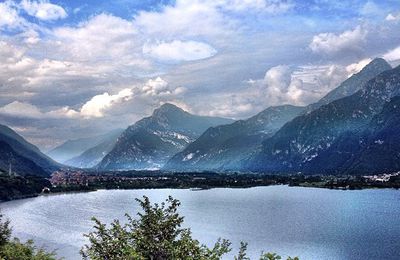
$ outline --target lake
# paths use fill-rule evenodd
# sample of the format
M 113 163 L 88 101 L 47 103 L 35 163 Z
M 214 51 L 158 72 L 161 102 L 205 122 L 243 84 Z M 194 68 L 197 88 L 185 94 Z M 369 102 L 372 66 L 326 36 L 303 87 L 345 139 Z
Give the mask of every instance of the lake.
M 125 211 L 133 215 L 139 208 L 134 199 L 146 195 L 154 202 L 160 202 L 170 195 L 180 200 L 182 204 L 180 211 L 185 217 L 185 226 L 191 227 L 194 237 L 209 246 L 220 237 L 229 239 L 236 254 L 240 241 L 248 241 L 249 256 L 256 260 L 262 250 L 276 252 L 283 256 L 298 256 L 302 259 L 400 259 L 400 191 L 387 189 L 348 191 L 280 186 L 271 186 L 244 189 L 229 189 L 225 188 L 197 191 L 173 189 L 131 190 L 100 190 L 95 192 L 53 195 L 8 202 L 0 204 L 2 211 L 12 222 L 14 235 L 24 239 L 33 239 L 40 245 L 45 245 L 49 249 L 57 249 L 58 255 L 70 259 L 80 259 L 79 250 L 86 241 L 82 234 L 90 231 L 92 224 L 90 217 L 95 216 L 107 223 L 116 218 L 123 219 Z M 232 259 L 232 254 L 225 259 Z

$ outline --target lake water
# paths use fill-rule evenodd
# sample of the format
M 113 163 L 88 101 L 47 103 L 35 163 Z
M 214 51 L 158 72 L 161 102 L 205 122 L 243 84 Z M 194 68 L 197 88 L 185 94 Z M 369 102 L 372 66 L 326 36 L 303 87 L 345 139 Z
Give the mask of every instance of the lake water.
M 123 219 L 125 211 L 133 215 L 139 208 L 134 199 L 144 195 L 149 196 L 152 202 L 160 202 L 170 195 L 180 200 L 182 204 L 180 211 L 185 217 L 185 226 L 191 227 L 194 237 L 209 246 L 220 237 L 230 239 L 236 254 L 241 240 L 249 242 L 249 255 L 256 260 L 262 250 L 276 252 L 284 256 L 298 256 L 303 259 L 400 259 L 400 191 L 387 189 L 379 190 L 346 191 L 280 186 L 271 186 L 245 189 L 216 189 L 197 191 L 169 189 L 139 190 L 101 190 L 96 192 L 55 195 L 2 203 L 0 205 L 1 210 L 12 222 L 14 235 L 24 239 L 33 239 L 40 245 L 45 245 L 50 249 L 57 249 L 58 254 L 66 259 L 80 259 L 79 250 L 86 240 L 81 235 L 90 231 L 92 225 L 90 218 L 94 216 L 107 223 L 116 218 Z M 232 254 L 226 259 L 232 259 Z

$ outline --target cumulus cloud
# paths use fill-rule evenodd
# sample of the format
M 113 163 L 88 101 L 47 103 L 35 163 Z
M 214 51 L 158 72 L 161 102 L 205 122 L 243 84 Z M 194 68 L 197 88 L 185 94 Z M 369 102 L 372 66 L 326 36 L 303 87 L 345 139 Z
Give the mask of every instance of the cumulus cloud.
M 396 48 L 389 51 L 383 55 L 383 58 L 387 60 L 388 61 L 399 61 L 400 59 L 400 46 Z
M 171 42 L 162 42 L 155 44 L 145 44 L 143 48 L 143 53 L 148 55 L 156 59 L 163 61 L 171 62 L 188 61 L 192 61 L 204 59 L 214 56 L 217 52 L 213 47 L 207 44 L 202 42 L 192 41 L 185 41 L 175 40 Z
M 111 95 L 108 93 L 102 93 L 104 94 L 94 96 L 81 107 L 79 114 L 86 119 L 104 117 L 106 112 L 112 112 L 112 109 L 119 105 L 127 109 L 131 109 L 130 104 L 134 103 L 147 104 L 153 104 L 158 105 L 167 102 L 180 102 L 175 99 L 186 92 L 186 88 L 182 87 L 176 87 L 169 85 L 167 81 L 163 80 L 160 76 L 154 79 L 150 79 L 143 84 L 120 90 L 117 94 Z
M 14 4 L 10 1 L 0 2 L 0 29 L 3 27 L 8 27 L 13 28 L 19 26 L 23 23 L 23 19 L 19 16 L 18 12 L 16 9 Z
M 54 20 L 62 19 L 67 17 L 67 13 L 64 9 L 64 8 L 58 5 L 50 3 L 49 1 L 43 0 L 38 1 L 22 0 L 20 4 L 21 8 L 26 11 L 29 15 L 33 16 L 41 20 L 47 21 Z
M 29 103 L 17 101 L 12 102 L 0 108 L 0 114 L 17 117 L 41 119 L 52 118 L 73 118 L 92 119 L 105 117 L 111 114 L 113 109 L 120 109 L 126 105 L 125 109 L 129 109 L 130 102 L 139 103 L 143 105 L 158 105 L 166 102 L 181 103 L 177 98 L 186 92 L 186 88 L 179 86 L 175 87 L 169 85 L 167 81 L 163 80 L 160 76 L 154 79 L 150 79 L 143 84 L 127 88 L 122 89 L 115 94 L 111 94 L 107 92 L 93 96 L 81 105 L 79 109 L 73 109 L 68 106 L 54 108 L 48 111 L 43 111 L 36 106 Z
M 363 57 L 374 57 L 398 45 L 398 22 L 385 22 L 370 15 L 383 5 L 378 1 L 357 5 L 359 9 L 351 10 L 351 14 L 366 14 L 362 21 L 356 19 L 346 19 L 345 25 L 354 29 L 344 32 L 330 31 L 350 13 L 342 13 L 351 7 L 349 3 L 320 1 L 312 7 L 328 6 L 337 19 L 320 19 L 319 15 L 308 17 L 308 12 L 313 11 L 300 1 L 270 0 L 179 0 L 162 3 L 131 13 L 127 10 L 121 18 L 109 8 L 109 2 L 101 4 L 95 13 L 84 5 L 75 9 L 65 0 L 61 6 L 50 0 L 27 0 L 9 1 L 0 1 L 0 113 L 20 117 L 29 117 L 34 119 L 10 120 L 11 127 L 23 121 L 37 128 L 35 135 L 46 140 L 54 138 L 71 138 L 87 134 L 87 129 L 109 130 L 115 127 L 123 127 L 148 114 L 163 102 L 171 102 L 185 106 L 195 113 L 241 118 L 249 116 L 271 105 L 278 105 L 283 103 L 306 104 L 315 101 L 350 75 L 357 72 L 367 61 L 360 61 L 347 65 Z M 389 61 L 398 59 L 398 50 L 394 49 L 384 55 Z M 400 16 L 393 11 L 387 20 L 394 21 Z M 324 55 L 310 55 L 302 50 L 308 46 L 313 53 Z M 243 83 L 249 78 L 255 78 L 247 84 Z M 327 33 L 314 35 L 316 30 Z M 344 8 L 332 8 L 337 4 Z M 383 8 L 386 16 L 389 9 Z M 336 15 L 338 10 L 344 15 Z
M 85 119 L 103 117 L 105 112 L 113 106 L 119 103 L 128 101 L 132 98 L 133 94 L 131 89 L 124 89 L 114 95 L 110 95 L 109 93 L 104 93 L 93 97 L 83 105 L 79 111 L 74 110 L 67 106 L 44 112 L 40 110 L 37 106 L 28 103 L 17 101 L 12 102 L 0 108 L 0 114 L 11 116 L 24 118 L 45 119 L 52 118 L 56 119 L 69 118 L 78 118 L 80 117 Z
M 222 36 L 226 37 L 236 32 L 240 25 L 236 15 L 251 11 L 264 12 L 270 14 L 276 14 L 283 13 L 291 9 L 294 5 L 292 1 L 288 0 L 201 0 L 188 1 L 184 0 L 178 0 L 172 5 L 167 5 L 156 11 L 142 11 L 134 18 L 136 26 L 143 32 L 151 36 L 159 38 L 175 39 L 182 35 L 189 37 L 197 36 L 218 37 Z
M 188 90 L 184 87 L 180 86 L 172 86 L 166 81 L 160 77 L 158 77 L 154 79 L 149 79 L 144 85 L 136 88 L 135 92 L 136 92 L 138 96 L 155 98 L 155 99 L 159 98 L 161 103 L 162 103 L 164 98 L 174 98 L 183 94 Z
M 366 37 L 368 32 L 360 26 L 358 26 L 353 30 L 349 30 L 344 32 L 340 34 L 330 33 L 322 33 L 317 35 L 313 37 L 312 41 L 309 46 L 313 52 L 323 54 L 334 55 L 340 52 L 345 51 L 355 51 L 359 50 Z
M 270 106 L 286 104 L 299 105 L 306 105 L 315 102 L 321 98 L 327 93 L 338 86 L 345 80 L 353 74 L 358 72 L 372 60 L 370 59 L 364 59 L 357 62 L 346 65 L 337 65 L 333 64 L 327 65 L 313 65 L 292 67 L 285 65 L 278 65 L 267 70 L 263 79 L 251 79 L 246 82 L 248 87 L 231 94 L 225 94 L 216 98 L 207 98 L 210 104 L 206 111 L 200 109 L 200 113 L 215 116 L 240 117 L 254 114 L 254 111 L 260 111 Z
M 372 60 L 371 58 L 368 58 L 361 60 L 355 63 L 350 64 L 346 66 L 346 70 L 349 76 L 350 76 L 357 73 L 362 70 L 365 66 L 369 64 Z
M 130 100 L 133 95 L 132 89 L 124 89 L 114 95 L 110 95 L 109 93 L 104 93 L 100 95 L 97 95 L 83 105 L 80 111 L 81 115 L 86 118 L 95 117 L 104 117 L 104 111 L 109 108 L 118 103 Z
M 302 80 L 294 78 L 292 75 L 293 71 L 291 68 L 285 65 L 278 65 L 280 66 L 273 67 L 266 72 L 263 82 L 266 88 L 266 94 L 270 100 L 271 103 L 276 104 L 282 104 L 286 103 L 297 104 L 304 104 L 306 100 L 305 100 Z
M 161 10 L 157 11 L 141 11 L 134 19 L 135 24 L 141 31 L 150 36 L 156 38 L 176 39 L 180 36 L 185 35 L 186 37 L 203 36 L 208 36 L 212 37 L 229 34 L 232 30 L 232 26 L 231 19 L 224 19 L 227 18 L 211 1 L 196 1 L 177 0 L 174 5 L 169 5 L 163 6 Z
M 259 109 L 253 100 L 249 100 L 250 95 L 248 92 L 246 95 L 240 94 L 225 94 L 217 98 L 210 99 L 214 102 L 209 102 L 210 104 L 205 109 L 204 107 L 199 109 L 199 114 L 210 116 L 214 116 L 231 118 L 235 118 L 240 117 L 244 115 L 246 116 L 255 111 Z
M 26 117 L 30 117 L 37 118 L 42 116 L 42 113 L 37 107 L 27 103 L 23 103 L 18 101 L 14 101 L 0 108 L 0 113 L 13 116 Z
M 117 60 L 127 54 L 130 58 L 129 52 L 133 51 L 137 42 L 135 42 L 136 32 L 137 32 L 134 26 L 130 21 L 108 14 L 103 13 L 92 17 L 88 20 L 80 23 L 75 27 L 58 27 L 53 32 L 53 36 L 56 40 L 54 45 L 69 56 L 68 57 L 78 60 L 94 60 L 98 59 Z
M 18 101 L 14 101 L 0 108 L 0 114 L 16 117 L 41 119 L 48 118 L 66 118 L 64 117 L 71 118 L 77 116 L 77 111 L 72 110 L 68 107 L 63 107 L 56 110 L 52 110 L 47 112 L 42 112 L 38 107 L 28 103 Z
M 391 13 L 390 13 L 386 16 L 385 20 L 388 21 L 399 21 L 400 19 L 400 13 L 395 14 Z

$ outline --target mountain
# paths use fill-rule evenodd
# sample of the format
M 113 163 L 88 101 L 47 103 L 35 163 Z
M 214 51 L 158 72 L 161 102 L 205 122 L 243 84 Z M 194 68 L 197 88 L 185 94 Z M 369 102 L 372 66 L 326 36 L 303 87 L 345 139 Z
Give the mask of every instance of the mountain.
M 57 163 L 50 158 L 45 155 L 35 146 L 28 142 L 14 131 L 10 128 L 4 125 L 0 125 L 0 146 L 3 150 L 2 151 L 6 153 L 11 153 L 17 161 L 22 161 L 21 157 L 32 162 L 42 169 L 41 170 L 37 169 L 38 171 L 31 174 L 36 174 L 43 175 L 43 171 L 49 174 L 53 171 L 58 169 L 62 166 Z M 1 160 L 7 160 L 2 162 L 3 165 L 7 165 L 7 172 L 9 163 L 8 161 L 8 157 L 4 155 Z M 23 164 L 17 167 L 23 168 Z M 28 168 L 33 169 L 30 165 Z
M 376 58 L 367 65 L 358 73 L 353 75 L 329 93 L 319 101 L 304 108 L 289 106 L 281 106 L 268 108 L 257 115 L 247 120 L 241 120 L 229 125 L 220 126 L 208 129 L 201 137 L 191 144 L 183 151 L 175 155 L 167 164 L 163 169 L 184 171 L 213 170 L 223 171 L 228 170 L 234 170 L 240 167 L 242 161 L 251 156 L 259 147 L 262 141 L 271 136 L 283 125 L 302 113 L 305 114 L 333 101 L 350 95 L 356 92 L 371 79 L 375 77 L 384 71 L 392 69 L 391 67 L 384 59 Z
M 119 130 L 115 130 L 104 136 L 100 143 L 88 149 L 78 156 L 75 157 L 66 161 L 65 164 L 68 165 L 81 168 L 90 168 L 96 166 L 114 147 L 118 139 L 118 137 L 122 134 L 123 130 L 117 129 Z
M 390 101 L 393 97 L 400 95 L 400 66 L 394 69 L 385 71 L 380 74 L 363 85 L 361 89 L 352 95 L 332 102 L 317 109 L 307 114 L 301 115 L 285 125 L 274 135 L 264 141 L 261 150 L 259 151 L 247 161 L 242 163 L 242 168 L 255 171 L 274 172 L 296 172 L 301 171 L 307 173 L 335 173 L 342 162 L 343 156 L 338 156 L 337 162 L 330 160 L 323 160 L 327 155 L 331 153 L 332 146 L 338 146 L 338 143 L 345 135 L 350 136 L 357 134 L 367 129 L 372 118 L 381 112 L 386 103 Z M 347 142 L 341 142 L 341 146 L 350 146 L 345 149 L 352 149 L 357 139 L 347 139 Z M 342 148 L 336 150 L 341 153 Z
M 170 170 L 182 171 L 225 170 L 233 170 L 237 167 L 236 163 L 249 156 L 261 143 L 265 138 L 269 137 L 273 134 L 287 122 L 291 120 L 303 112 L 304 107 L 299 107 L 288 105 L 271 107 L 246 120 L 240 120 L 230 124 L 211 127 L 205 132 L 194 142 L 189 145 L 181 152 L 175 155 L 166 165 L 163 169 Z
M 380 58 L 376 58 L 368 64 L 359 72 L 353 75 L 349 78 L 343 82 L 336 88 L 331 91 L 322 98 L 319 101 L 308 106 L 305 111 L 310 112 L 320 107 L 338 99 L 349 96 L 355 93 L 359 90 L 370 80 L 374 78 L 381 73 L 388 70 L 393 69 L 384 59 Z
M 140 120 L 133 125 L 127 128 L 118 139 L 113 149 L 103 159 L 97 166 L 98 169 L 107 170 L 140 169 L 152 169 L 161 167 L 175 154 L 179 152 L 196 139 L 209 127 L 233 122 L 233 120 L 221 118 L 193 115 L 171 104 L 168 103 L 155 110 L 151 116 Z
M 369 174 L 400 171 L 400 96 L 392 98 L 390 102 L 386 104 L 380 113 L 373 117 L 363 131 L 355 132 L 346 132 L 336 139 L 330 147 L 308 165 L 306 167 L 313 170 L 322 168 L 327 169 L 331 172 L 337 172 L 353 174 Z
M 25 175 L 29 175 L 48 176 L 48 174 L 40 167 L 32 161 L 22 156 L 15 152 L 9 144 L 3 141 L 0 141 L 0 170 L 7 173 L 11 170 L 12 174 Z
M 117 129 L 108 133 L 91 137 L 69 140 L 58 146 L 47 153 L 48 156 L 61 163 L 64 163 L 69 160 L 73 158 L 77 157 L 89 149 L 94 147 L 108 140 L 113 137 L 122 133 L 123 129 Z

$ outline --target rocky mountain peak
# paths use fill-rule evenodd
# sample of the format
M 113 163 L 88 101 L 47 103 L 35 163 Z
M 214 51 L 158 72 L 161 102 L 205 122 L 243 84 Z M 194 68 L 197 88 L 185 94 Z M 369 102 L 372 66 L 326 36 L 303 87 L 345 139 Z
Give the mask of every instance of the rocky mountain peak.
M 363 74 L 367 74 L 372 73 L 377 71 L 379 72 L 388 70 L 392 69 L 391 65 L 385 60 L 382 58 L 375 58 L 368 64 L 358 73 Z

